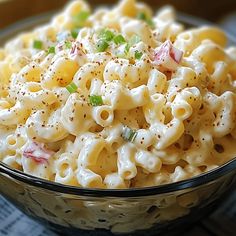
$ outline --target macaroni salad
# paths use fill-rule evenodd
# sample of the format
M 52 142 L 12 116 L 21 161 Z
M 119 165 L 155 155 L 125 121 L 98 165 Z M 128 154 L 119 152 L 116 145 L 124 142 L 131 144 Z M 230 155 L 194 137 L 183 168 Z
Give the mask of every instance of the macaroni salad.
M 183 26 L 176 21 L 174 10 L 170 7 L 163 8 L 154 15 L 149 6 L 132 0 L 124 0 L 112 9 L 101 8 L 92 13 L 88 4 L 81 0 L 71 1 L 64 11 L 54 17 L 50 23 L 20 35 L 6 44 L 0 51 L 0 160 L 11 167 L 41 178 L 67 185 L 95 188 L 117 189 L 152 186 L 184 180 L 215 168 L 235 157 L 236 151 L 236 47 L 226 48 L 227 40 L 226 36 L 219 28 L 205 26 L 200 28 L 185 30 Z

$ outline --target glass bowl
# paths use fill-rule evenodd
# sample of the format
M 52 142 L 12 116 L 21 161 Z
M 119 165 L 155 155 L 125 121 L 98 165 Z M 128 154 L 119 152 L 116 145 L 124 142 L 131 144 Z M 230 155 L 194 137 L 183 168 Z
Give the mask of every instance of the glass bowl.
M 0 193 L 23 212 L 53 230 L 62 233 L 62 235 L 90 235 L 103 236 L 115 234 L 125 234 L 139 236 L 149 236 L 167 233 L 168 236 L 172 235 L 171 231 L 176 233 L 207 215 L 217 206 L 232 189 L 236 179 L 236 158 L 222 166 L 209 172 L 193 178 L 179 182 L 155 187 L 150 187 L 138 189 L 118 190 L 108 190 L 88 189 L 75 187 L 65 186 L 40 179 L 10 168 L 4 164 L 0 162 Z M 20 31 L 24 31 L 48 21 L 52 13 L 19 23 L 1 33 L 0 40 L 1 44 Z M 179 20 L 189 26 L 206 23 L 195 18 L 184 15 L 179 15 Z

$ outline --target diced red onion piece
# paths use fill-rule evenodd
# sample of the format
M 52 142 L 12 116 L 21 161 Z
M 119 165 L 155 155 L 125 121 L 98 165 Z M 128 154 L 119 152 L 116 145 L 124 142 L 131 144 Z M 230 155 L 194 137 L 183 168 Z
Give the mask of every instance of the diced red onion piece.
M 71 57 L 75 57 L 79 56 L 81 57 L 85 55 L 85 54 L 82 48 L 81 49 L 81 45 L 77 42 L 74 42 L 72 45 L 71 52 L 70 50 L 70 55 Z
M 72 55 L 76 53 L 77 49 L 77 44 L 75 43 L 73 43 L 72 46 L 70 53 L 70 55 Z
M 178 65 L 181 61 L 183 56 L 183 52 L 180 50 L 174 47 L 172 43 L 168 40 L 160 46 L 155 52 L 154 59 L 154 63 L 162 67 L 171 71 L 177 70 L 176 69 Z
M 60 42 L 57 46 L 60 52 L 61 51 L 62 51 L 64 47 L 65 43 L 64 42 Z
M 49 158 L 54 154 L 54 152 L 46 149 L 44 146 L 44 144 L 34 142 L 30 142 L 25 148 L 23 152 L 23 156 L 27 158 L 31 158 L 32 159 L 36 162 L 41 164 L 46 163 L 47 163 Z
M 171 58 L 175 60 L 175 62 L 179 64 L 181 62 L 183 55 L 183 51 L 180 50 L 176 48 L 172 45 L 172 47 L 170 51 L 170 54 Z
M 79 65 L 83 65 L 85 63 L 86 59 L 86 55 L 82 47 L 82 44 L 78 42 L 74 42 L 72 45 L 72 47 L 69 54 L 69 59 L 70 59 L 77 62 Z

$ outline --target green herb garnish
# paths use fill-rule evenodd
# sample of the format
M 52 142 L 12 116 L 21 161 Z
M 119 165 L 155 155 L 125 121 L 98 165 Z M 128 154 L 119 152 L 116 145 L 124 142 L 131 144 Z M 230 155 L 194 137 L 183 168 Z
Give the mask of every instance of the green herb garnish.
M 49 48 L 47 52 L 49 54 L 55 54 L 55 47 L 53 46 Z
M 99 35 L 99 38 L 104 40 L 107 41 L 112 41 L 112 40 L 114 37 L 115 36 L 113 32 L 109 30 L 105 29 L 101 31 Z
M 129 41 L 126 45 L 125 49 L 126 53 L 128 53 L 131 47 L 140 42 L 141 40 L 141 38 L 137 35 L 133 35 L 130 39 Z
M 88 18 L 90 14 L 88 11 L 82 11 L 77 14 L 78 15 L 73 16 L 73 20 L 75 24 L 79 27 L 82 27 Z
M 137 35 L 133 35 L 129 41 L 129 43 L 130 47 L 131 47 L 140 42 L 141 40 L 141 38 Z
M 135 52 L 135 59 L 140 60 L 143 54 L 142 52 L 136 51 Z
M 71 35 L 75 40 L 77 38 L 78 34 L 81 29 L 82 28 L 76 28 L 72 30 L 71 31 Z
M 73 82 L 67 86 L 66 89 L 67 89 L 70 94 L 71 92 L 71 94 L 76 92 L 78 88 Z
M 154 27 L 154 23 L 151 18 L 147 17 L 145 13 L 142 12 L 138 13 L 137 18 L 137 19 L 145 21 L 150 27 Z
M 125 38 L 121 35 L 120 34 L 116 36 L 115 36 L 113 40 L 115 43 L 115 44 L 119 45 L 125 43 L 126 43 L 126 42 Z
M 97 51 L 100 52 L 104 52 L 109 46 L 109 45 L 104 39 L 100 39 L 97 43 Z
M 92 106 L 99 106 L 103 105 L 103 100 L 101 96 L 95 95 L 90 95 L 89 97 L 89 101 Z
M 38 50 L 42 49 L 43 45 L 43 42 L 39 40 L 34 40 L 33 44 L 33 48 L 38 49 Z
M 65 44 L 66 49 L 71 49 L 72 45 L 73 44 L 69 41 L 66 41 Z
M 146 21 L 147 18 L 145 13 L 144 12 L 140 12 L 139 14 L 138 12 L 137 19 Z
M 134 142 L 135 139 L 137 135 L 137 132 L 133 130 L 127 126 L 126 125 L 123 129 L 122 136 L 125 141 Z
M 155 26 L 154 21 L 153 23 L 152 19 L 147 19 L 147 21 L 146 21 L 148 25 L 152 28 L 156 27 Z

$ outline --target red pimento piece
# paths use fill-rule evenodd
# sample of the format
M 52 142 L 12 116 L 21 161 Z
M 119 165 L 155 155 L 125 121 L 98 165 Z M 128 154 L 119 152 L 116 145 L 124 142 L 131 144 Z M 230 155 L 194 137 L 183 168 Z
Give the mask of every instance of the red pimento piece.
M 170 40 L 165 41 L 160 47 L 155 50 L 154 59 L 154 63 L 170 71 L 175 71 L 180 63 L 182 59 L 183 55 L 183 52 L 180 50 L 174 47 Z
M 54 152 L 46 149 L 44 146 L 44 144 L 34 142 L 30 142 L 25 148 L 23 152 L 23 156 L 27 158 L 30 158 L 36 162 L 42 164 L 47 163 L 49 158 L 54 154 Z

